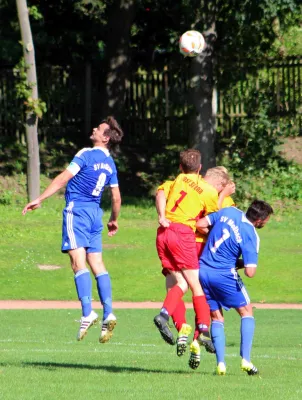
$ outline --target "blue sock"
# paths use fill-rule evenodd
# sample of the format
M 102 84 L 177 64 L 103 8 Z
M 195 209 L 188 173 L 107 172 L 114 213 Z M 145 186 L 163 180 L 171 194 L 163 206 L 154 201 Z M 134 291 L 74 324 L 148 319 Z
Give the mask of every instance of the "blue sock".
M 245 317 L 241 317 L 241 338 L 240 353 L 241 357 L 250 362 L 250 357 L 253 339 L 255 327 L 255 321 L 253 316 L 249 316 Z
M 92 291 L 92 283 L 90 273 L 88 269 L 84 269 L 77 272 L 74 277 L 76 287 L 79 300 L 81 301 L 82 309 L 82 315 L 85 317 L 89 315 L 91 313 L 92 309 L 91 303 Z
M 108 273 L 109 272 L 104 272 L 97 275 L 96 276 L 97 288 L 99 296 L 101 303 L 103 306 L 103 319 L 105 320 L 112 311 L 112 294 L 110 277 Z
M 212 321 L 211 328 L 211 336 L 216 352 L 217 365 L 220 361 L 221 362 L 225 363 L 225 338 L 224 327 L 224 323 L 219 321 Z

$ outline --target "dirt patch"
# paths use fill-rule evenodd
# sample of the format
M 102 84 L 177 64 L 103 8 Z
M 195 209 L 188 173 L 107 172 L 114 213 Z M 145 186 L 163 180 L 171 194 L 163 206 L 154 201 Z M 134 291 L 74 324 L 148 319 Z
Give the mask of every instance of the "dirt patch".
M 61 266 L 53 265 L 40 265 L 39 263 L 38 268 L 41 270 L 55 270 L 63 268 Z
M 25 300 L 0 300 L 0 309 L 8 309 L 6 310 L 15 309 L 80 309 L 80 301 L 47 301 Z M 113 302 L 113 309 L 160 309 L 162 306 L 162 302 L 153 302 L 148 301 L 144 302 Z M 302 309 L 302 304 L 289 304 L 281 303 L 283 304 L 252 303 L 252 307 L 259 309 Z M 94 300 L 92 303 L 93 308 L 98 309 L 101 307 L 100 303 Z M 191 309 L 193 308 L 192 303 L 186 303 L 186 308 Z
M 295 162 L 302 165 L 302 136 L 298 137 L 290 138 L 285 139 L 284 143 L 281 147 L 281 154 L 286 160 Z

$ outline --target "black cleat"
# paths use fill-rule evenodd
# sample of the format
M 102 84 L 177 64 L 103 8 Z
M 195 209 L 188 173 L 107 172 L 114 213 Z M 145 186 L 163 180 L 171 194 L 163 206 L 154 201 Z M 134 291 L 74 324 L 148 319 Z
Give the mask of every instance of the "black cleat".
M 198 341 L 196 340 L 195 340 L 191 343 L 190 348 L 190 356 L 189 361 L 188 363 L 190 368 L 195 370 L 196 369 L 199 367 L 201 358 L 200 353 L 200 346 Z
M 165 342 L 171 345 L 175 345 L 175 340 L 168 324 L 168 320 L 167 320 L 160 314 L 154 317 L 154 323 L 158 329 L 161 335 Z
M 247 360 L 242 359 L 241 368 L 243 371 L 247 372 L 248 376 L 259 375 L 259 371 L 256 366 L 254 366 L 251 362 L 245 361 Z
M 208 332 L 204 332 L 200 333 L 197 339 L 200 345 L 205 347 L 205 350 L 210 353 L 213 354 L 217 353 L 216 352 L 214 345 Z

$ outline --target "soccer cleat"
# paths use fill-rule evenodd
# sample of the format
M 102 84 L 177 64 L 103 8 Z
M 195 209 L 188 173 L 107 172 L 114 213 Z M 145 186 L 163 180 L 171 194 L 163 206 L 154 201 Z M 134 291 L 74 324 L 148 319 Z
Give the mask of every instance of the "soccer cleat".
M 117 323 L 116 317 L 115 317 L 111 312 L 105 320 L 103 320 L 101 328 L 101 334 L 99 340 L 100 343 L 105 343 L 109 341 L 113 334 L 113 332 L 112 332 L 115 327 Z
M 173 345 L 175 344 L 175 340 L 168 324 L 168 320 L 165 319 L 162 315 L 158 314 L 158 315 L 154 317 L 154 323 L 158 329 L 162 337 L 165 341 L 167 343 L 171 345 Z
M 219 362 L 216 368 L 217 375 L 225 375 L 226 373 L 226 367 L 224 363 L 223 362 Z
M 193 369 L 197 369 L 199 367 L 200 363 L 200 358 L 201 360 L 200 353 L 200 346 L 197 340 L 195 340 L 191 343 L 190 348 L 190 354 L 189 363 L 189 367 Z
M 90 314 L 86 317 L 82 316 L 80 322 L 80 328 L 77 335 L 77 340 L 80 341 L 82 340 L 87 333 L 88 329 L 98 321 L 98 315 L 92 310 Z
M 206 351 L 210 353 L 215 354 L 216 352 L 215 348 L 210 336 L 209 332 L 201 332 L 198 337 L 197 339 L 200 345 L 205 347 Z
M 248 372 L 246 373 L 249 375 L 259 375 L 259 372 L 256 366 L 255 366 L 250 362 L 249 362 L 244 359 L 242 359 L 241 366 L 242 371 Z
M 177 341 L 176 339 L 177 350 L 177 354 L 179 357 L 183 355 L 186 351 L 187 345 L 188 336 L 189 336 L 192 330 L 192 328 L 190 325 L 186 324 L 182 324 L 181 328 L 178 334 Z

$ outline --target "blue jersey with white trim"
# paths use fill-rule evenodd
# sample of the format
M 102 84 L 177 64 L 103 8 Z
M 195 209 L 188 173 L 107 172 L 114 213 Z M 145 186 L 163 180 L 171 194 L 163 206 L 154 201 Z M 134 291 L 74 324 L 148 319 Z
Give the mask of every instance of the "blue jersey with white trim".
M 114 162 L 107 149 L 99 147 L 92 148 L 85 148 L 79 151 L 75 156 L 67 169 L 76 175 L 67 184 L 65 195 L 66 204 L 72 202 L 96 204 L 94 203 L 100 204 L 101 197 L 105 186 L 118 186 L 117 170 Z
M 257 265 L 260 240 L 254 226 L 246 217 L 242 211 L 234 207 L 224 208 L 217 212 L 210 214 L 206 217 L 211 225 L 213 225 L 208 237 L 207 242 L 200 258 L 200 265 L 221 270 L 229 270 L 235 267 L 236 261 L 241 254 L 245 265 L 250 264 Z

